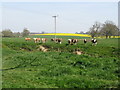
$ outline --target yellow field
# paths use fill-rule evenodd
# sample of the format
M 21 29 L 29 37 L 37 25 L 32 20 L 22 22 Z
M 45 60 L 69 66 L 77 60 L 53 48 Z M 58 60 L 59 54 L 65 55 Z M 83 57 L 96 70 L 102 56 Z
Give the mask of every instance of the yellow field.
M 48 33 L 46 34 L 29 34 L 32 35 L 51 35 L 64 36 L 74 36 L 87 37 L 91 37 L 91 35 L 87 34 L 79 34 L 67 33 L 55 33 L 57 34 L 53 33 Z M 111 38 L 120 38 L 120 36 L 111 36 Z M 97 38 L 107 38 L 105 36 L 101 36 L 99 37 L 94 37 Z
M 120 38 L 120 36 L 111 36 L 111 38 Z M 102 37 L 96 37 L 99 38 L 107 38 L 104 36 L 100 36 Z
M 78 34 L 66 33 L 55 33 L 57 34 L 53 33 L 48 33 L 46 34 L 30 34 L 33 35 L 52 35 L 65 36 L 76 36 L 87 37 L 91 37 L 91 35 L 85 34 Z

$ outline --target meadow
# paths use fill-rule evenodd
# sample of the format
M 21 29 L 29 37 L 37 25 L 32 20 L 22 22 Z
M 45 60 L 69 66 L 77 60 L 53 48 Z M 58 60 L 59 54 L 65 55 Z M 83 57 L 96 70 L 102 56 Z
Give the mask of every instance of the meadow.
M 3 79 L 2 83 L 2 87 L 5 88 L 116 88 L 120 87 L 119 78 L 120 80 L 120 69 L 118 68 L 120 61 L 119 62 L 120 48 L 118 47 L 118 43 L 120 39 L 114 38 L 116 39 L 97 39 L 98 41 L 98 45 L 94 46 L 91 45 L 91 41 L 84 45 L 83 41 L 80 40 L 77 45 L 68 45 L 67 43 L 67 39 L 70 38 L 84 39 L 91 40 L 91 38 L 82 37 L 76 36 L 56 36 L 59 38 L 63 38 L 63 40 L 62 44 L 57 44 L 54 42 L 52 42 L 49 40 L 55 36 L 41 36 L 37 35 L 35 36 L 29 36 L 32 37 L 38 37 L 42 38 L 43 37 L 48 38 L 48 41 L 45 43 L 34 43 L 34 41 L 33 40 L 29 41 L 25 41 L 24 38 L 2 38 L 2 79 Z M 39 45 L 41 45 L 47 48 L 49 50 L 46 52 L 38 51 Z M 73 53 L 75 49 L 79 49 L 84 52 L 82 55 L 77 55 Z

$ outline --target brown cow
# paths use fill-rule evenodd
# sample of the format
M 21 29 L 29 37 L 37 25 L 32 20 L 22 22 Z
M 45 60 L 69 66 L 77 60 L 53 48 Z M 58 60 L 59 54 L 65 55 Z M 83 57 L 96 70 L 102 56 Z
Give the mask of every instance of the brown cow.
M 47 40 L 47 38 L 42 38 L 42 43 L 45 43 Z
M 30 41 L 32 39 L 30 38 L 25 38 L 26 41 Z
M 40 42 L 41 39 L 39 38 L 33 38 L 33 39 L 35 43 Z

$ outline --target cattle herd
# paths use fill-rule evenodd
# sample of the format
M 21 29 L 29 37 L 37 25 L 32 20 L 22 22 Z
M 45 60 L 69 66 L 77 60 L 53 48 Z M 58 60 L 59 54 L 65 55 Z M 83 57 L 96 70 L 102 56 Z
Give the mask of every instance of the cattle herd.
M 86 39 L 68 39 L 68 44 L 70 45 L 74 45 L 72 44 L 76 45 L 77 44 L 79 40 L 83 40 L 83 43 L 85 44 L 90 41 Z M 42 43 L 47 43 L 45 42 L 49 39 L 45 38 L 33 38 L 34 42 L 37 43 L 41 42 Z M 53 41 L 53 42 L 61 44 L 63 40 L 62 38 L 52 38 L 51 41 Z M 92 39 L 92 41 L 91 39 L 92 45 L 97 45 L 97 40 L 96 39 Z M 32 40 L 32 38 L 25 38 L 26 41 L 28 41 Z

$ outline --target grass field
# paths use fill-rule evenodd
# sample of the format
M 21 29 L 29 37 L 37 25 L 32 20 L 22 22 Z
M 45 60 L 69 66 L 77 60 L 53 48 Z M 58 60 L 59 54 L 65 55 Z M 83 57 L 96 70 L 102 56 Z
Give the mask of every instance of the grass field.
M 39 43 L 35 43 L 32 41 L 25 42 L 24 38 L 3 38 L 2 45 L 2 57 L 3 55 L 2 62 L 2 68 L 3 88 L 116 88 L 120 86 L 119 81 L 120 74 L 120 70 L 118 67 L 119 65 L 120 49 L 118 46 L 118 40 L 120 40 L 120 39 L 98 39 L 98 45 L 96 46 L 91 46 L 91 42 L 89 42 L 85 45 L 84 46 L 83 41 L 79 41 L 77 45 L 67 45 L 67 39 L 70 38 L 75 38 L 82 39 L 86 37 L 58 36 L 56 37 L 65 39 L 61 45 L 50 41 L 50 38 L 52 38 L 55 36 L 37 36 L 39 35 L 35 36 L 33 37 L 44 37 L 48 38 L 48 40 L 45 44 Z M 43 45 L 45 47 L 49 49 L 49 51 L 47 52 L 38 51 L 37 48 L 38 50 L 39 45 Z M 85 53 L 81 55 L 79 55 L 73 54 L 74 49 L 79 49 Z M 86 38 L 89 39 L 90 41 L 90 38 Z

